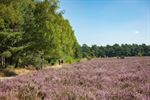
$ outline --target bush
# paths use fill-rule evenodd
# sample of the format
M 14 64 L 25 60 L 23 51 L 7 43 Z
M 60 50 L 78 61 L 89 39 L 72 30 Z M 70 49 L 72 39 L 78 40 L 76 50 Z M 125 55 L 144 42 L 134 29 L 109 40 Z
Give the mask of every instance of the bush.
M 87 59 L 90 60 L 93 58 L 89 56 L 88 57 L 87 55 Z
M 70 64 L 73 63 L 73 58 L 69 56 L 66 56 L 64 60 L 65 60 L 65 62 Z
M 81 62 L 81 59 L 75 59 L 75 62 Z
M 117 59 L 125 59 L 125 56 L 117 56 Z
M 25 57 L 21 57 L 20 62 L 19 61 L 20 66 L 31 66 L 31 65 L 37 69 L 42 69 L 40 68 L 44 67 L 42 66 L 48 62 L 43 58 L 45 57 L 42 57 L 42 55 L 38 53 L 37 53 L 33 55 L 26 55 Z
M 57 57 L 46 57 L 46 60 L 49 64 L 54 65 L 57 63 L 59 58 Z
M 125 59 L 125 56 L 122 56 L 119 58 L 124 59 Z

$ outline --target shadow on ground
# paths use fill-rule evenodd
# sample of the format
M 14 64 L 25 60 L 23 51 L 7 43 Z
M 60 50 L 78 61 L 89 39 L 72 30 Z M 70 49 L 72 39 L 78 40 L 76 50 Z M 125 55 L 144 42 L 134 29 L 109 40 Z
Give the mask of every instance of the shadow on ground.
M 9 70 L 4 69 L 6 70 L 0 70 L 0 76 L 7 77 L 17 76 L 18 75 L 14 72 Z

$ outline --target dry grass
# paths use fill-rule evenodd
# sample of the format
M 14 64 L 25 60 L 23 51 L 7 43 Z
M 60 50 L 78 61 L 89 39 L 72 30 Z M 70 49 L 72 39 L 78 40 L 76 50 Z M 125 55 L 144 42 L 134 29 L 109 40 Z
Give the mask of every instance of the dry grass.
M 33 70 L 33 68 L 16 68 L 10 67 L 6 69 L 0 71 L 0 80 L 9 79 L 10 79 L 16 76 L 24 75 L 35 72 L 37 70 Z M 58 65 L 50 66 L 52 65 L 47 65 L 42 69 L 48 69 L 52 68 L 57 69 L 62 68 L 62 65 Z
M 27 74 L 33 71 L 31 70 L 30 70 L 23 68 L 19 68 L 11 70 L 13 71 L 18 75 L 22 75 Z

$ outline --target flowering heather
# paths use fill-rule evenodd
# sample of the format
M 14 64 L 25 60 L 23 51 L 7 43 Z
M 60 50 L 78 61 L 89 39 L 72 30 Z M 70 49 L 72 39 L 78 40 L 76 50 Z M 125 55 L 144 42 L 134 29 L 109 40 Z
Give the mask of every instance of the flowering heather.
M 47 69 L 34 72 L 27 75 L 18 76 L 12 79 L 6 80 L 0 82 L 0 100 L 150 100 L 150 57 L 134 57 L 132 58 L 119 59 L 115 58 L 105 58 L 93 59 L 93 60 L 75 64 L 69 65 L 64 65 L 63 68 L 59 69 Z

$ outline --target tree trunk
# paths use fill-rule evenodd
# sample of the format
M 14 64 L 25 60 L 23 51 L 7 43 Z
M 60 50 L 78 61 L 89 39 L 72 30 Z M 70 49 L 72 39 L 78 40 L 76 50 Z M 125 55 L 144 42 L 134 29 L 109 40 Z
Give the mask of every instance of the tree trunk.
M 2 56 L 1 57 L 1 64 L 2 68 L 6 68 L 7 67 L 6 64 L 6 58 Z
M 3 68 L 3 55 L 1 58 L 1 64 Z
M 3 60 L 4 60 L 4 68 L 6 68 L 7 67 L 6 58 L 5 56 Z
M 0 56 L 0 70 L 2 67 L 2 56 Z
M 19 59 L 19 57 L 16 62 L 15 67 L 16 69 L 18 67 Z

